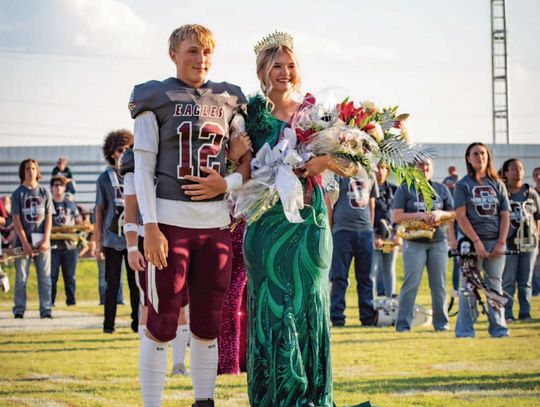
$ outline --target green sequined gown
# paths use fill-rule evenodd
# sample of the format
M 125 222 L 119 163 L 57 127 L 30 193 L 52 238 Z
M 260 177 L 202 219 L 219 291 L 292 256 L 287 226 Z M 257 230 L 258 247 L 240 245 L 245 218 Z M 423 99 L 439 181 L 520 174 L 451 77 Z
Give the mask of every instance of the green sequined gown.
M 244 256 L 248 277 L 248 337 L 247 362 L 249 399 L 252 406 L 260 407 L 295 406 L 332 406 L 332 378 L 331 374 L 328 275 L 331 259 L 332 243 L 322 191 L 319 186 L 314 186 L 309 207 L 304 208 L 300 213 L 306 221 L 300 224 L 289 223 L 285 216 L 280 202 L 254 222 L 246 227 L 244 243 Z M 252 99 L 249 104 L 247 128 L 253 142 L 255 154 L 265 143 L 275 145 L 286 123 L 269 115 L 264 108 L 264 102 L 260 96 Z

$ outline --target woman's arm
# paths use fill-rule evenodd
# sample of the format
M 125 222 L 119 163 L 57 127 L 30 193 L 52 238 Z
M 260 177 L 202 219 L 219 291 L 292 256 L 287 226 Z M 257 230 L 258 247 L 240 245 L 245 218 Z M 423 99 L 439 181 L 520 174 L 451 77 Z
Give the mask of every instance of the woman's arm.
M 391 215 L 392 219 L 392 223 L 401 223 L 405 221 L 423 220 L 424 221 L 426 220 L 427 216 L 426 212 L 405 212 L 404 209 L 398 208 L 393 208 Z
M 504 255 L 505 246 L 506 244 L 506 240 L 508 235 L 510 222 L 510 211 L 502 211 L 499 213 L 500 219 L 499 234 L 497 242 L 491 254 L 494 257 Z

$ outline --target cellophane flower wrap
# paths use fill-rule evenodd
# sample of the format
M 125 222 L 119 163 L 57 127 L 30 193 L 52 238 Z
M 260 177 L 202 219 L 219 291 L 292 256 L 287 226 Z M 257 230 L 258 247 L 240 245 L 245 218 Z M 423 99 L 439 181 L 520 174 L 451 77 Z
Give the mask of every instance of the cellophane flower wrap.
M 306 162 L 314 156 L 327 155 L 332 157 L 334 166 L 350 177 L 363 170 L 370 174 L 374 171 L 379 160 L 385 162 L 399 182 L 406 181 L 409 186 L 413 183 L 419 192 L 424 196 L 427 206 L 431 207 L 434 192 L 421 171 L 416 168 L 416 162 L 431 158 L 430 152 L 420 145 L 409 143 L 404 121 L 408 118 L 409 114 L 398 114 L 398 106 L 379 109 L 373 102 L 355 103 L 347 99 L 336 105 L 328 106 L 318 103 L 312 95 L 307 94 L 303 103 L 293 118 L 290 127 L 285 128 L 277 144 L 273 147 L 266 144 L 258 151 L 251 164 L 251 179 L 239 190 L 229 195 L 234 217 L 245 216 L 247 223 L 255 221 L 281 199 L 286 218 L 293 223 L 299 223 L 304 221 L 299 211 L 305 207 L 301 183 L 297 175 Z M 336 186 L 333 176 L 326 171 L 321 178 L 323 188 L 327 191 L 335 190 Z

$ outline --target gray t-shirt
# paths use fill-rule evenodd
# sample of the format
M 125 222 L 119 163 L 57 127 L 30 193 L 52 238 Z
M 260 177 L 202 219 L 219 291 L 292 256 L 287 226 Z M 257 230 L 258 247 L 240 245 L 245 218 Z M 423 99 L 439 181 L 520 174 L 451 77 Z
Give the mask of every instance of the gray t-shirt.
M 454 193 L 455 208 L 466 206 L 467 217 L 473 228 L 481 240 L 497 240 L 499 235 L 500 219 L 500 211 L 510 211 L 509 202 L 505 185 L 502 182 L 484 177 L 481 185 L 472 177 L 466 174 L 456 185 Z
M 122 250 L 126 249 L 126 241 L 123 234 L 114 233 L 110 228 L 112 223 L 117 220 L 119 215 L 123 212 L 124 207 L 123 192 L 120 187 L 113 187 L 109 173 L 109 168 L 98 176 L 96 187 L 96 206 L 102 206 L 104 209 L 102 237 L 102 243 L 103 247 L 113 248 L 117 250 Z M 117 176 L 118 183 L 122 184 L 122 177 Z
M 540 219 L 540 198 L 534 187 L 524 184 L 519 192 L 513 194 L 509 192 L 510 210 L 510 228 L 507 241 L 509 249 L 515 249 L 516 247 L 514 241 L 522 219 L 526 215 L 529 219 L 529 223 L 532 233 L 536 233 L 536 221 Z
M 32 233 L 44 233 L 45 227 L 45 219 L 47 215 L 54 214 L 54 208 L 50 192 L 44 187 L 40 185 L 32 189 L 21 184 L 12 194 L 12 215 L 19 215 L 26 237 L 29 243 L 33 245 L 39 242 L 32 242 Z M 16 237 L 14 247 L 20 246 L 20 240 Z
M 75 219 L 79 214 L 79 210 L 74 202 L 64 198 L 64 200 L 59 202 L 53 199 L 53 204 L 55 209 L 55 213 L 52 218 L 52 226 L 75 226 Z M 53 242 L 57 250 L 68 249 L 75 249 L 76 245 L 71 241 L 61 240 L 57 240 Z
M 426 204 L 422 195 L 417 193 L 414 184 L 408 187 L 406 183 L 402 183 L 395 193 L 392 209 L 403 209 L 405 213 L 426 212 L 427 210 Z M 436 195 L 433 201 L 432 210 L 452 211 L 454 208 L 454 204 L 452 196 L 447 186 L 441 183 L 433 181 L 429 181 L 435 191 Z M 417 242 L 438 242 L 446 239 L 445 227 L 437 227 L 432 239 L 416 239 Z
M 371 223 L 371 212 L 369 202 L 371 198 L 378 198 L 378 186 L 373 177 L 369 177 L 366 172 L 353 178 L 340 177 L 336 177 L 339 184 L 339 196 L 333 210 L 333 226 L 332 231 L 335 232 L 342 230 L 357 231 L 370 231 L 373 229 Z

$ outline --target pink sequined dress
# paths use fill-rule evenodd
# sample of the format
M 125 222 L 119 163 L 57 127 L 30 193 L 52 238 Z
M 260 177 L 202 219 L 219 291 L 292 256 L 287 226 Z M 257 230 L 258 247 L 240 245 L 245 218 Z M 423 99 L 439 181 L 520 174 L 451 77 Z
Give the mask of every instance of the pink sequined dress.
M 222 314 L 221 332 L 218 341 L 219 360 L 218 365 L 218 374 L 238 374 L 243 371 L 246 371 L 246 342 L 247 334 L 246 287 L 247 277 L 243 259 L 243 240 L 245 223 L 243 221 L 236 226 L 231 235 L 232 245 L 233 250 L 232 257 L 232 267 L 231 284 L 225 296 L 223 305 Z

